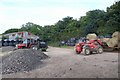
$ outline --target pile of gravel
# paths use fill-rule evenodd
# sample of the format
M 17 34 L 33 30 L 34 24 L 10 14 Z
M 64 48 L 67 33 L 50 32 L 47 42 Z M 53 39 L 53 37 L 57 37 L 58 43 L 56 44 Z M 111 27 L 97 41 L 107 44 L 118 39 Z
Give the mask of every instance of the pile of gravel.
M 15 47 L 11 46 L 7 46 L 5 47 L 1 47 L 0 50 L 2 52 L 7 52 L 15 50 Z
M 36 50 L 28 49 L 20 49 L 13 51 L 10 55 L 6 55 L 8 56 L 2 58 L 2 74 L 8 74 L 17 72 L 22 71 L 29 71 L 35 68 L 39 65 L 42 64 L 42 60 L 41 62 L 42 59 L 46 59 L 48 56 L 41 52 Z

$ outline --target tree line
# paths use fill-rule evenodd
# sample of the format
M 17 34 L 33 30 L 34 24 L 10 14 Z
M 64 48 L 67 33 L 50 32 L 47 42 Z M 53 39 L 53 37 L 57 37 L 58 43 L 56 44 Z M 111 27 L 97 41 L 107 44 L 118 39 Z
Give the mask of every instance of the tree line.
M 70 38 L 75 37 L 77 38 L 85 36 L 89 33 L 96 33 L 98 35 L 103 35 L 101 36 L 109 35 L 116 31 L 120 31 L 120 1 L 115 2 L 112 6 L 111 4 L 111 6 L 106 8 L 106 11 L 97 9 L 95 10 L 93 10 L 86 12 L 86 15 L 79 18 L 78 20 L 73 18 L 73 17 L 68 16 L 59 21 L 52 25 L 47 25 L 42 27 L 42 26 L 35 24 L 31 22 L 29 22 L 25 24 L 24 23 L 20 29 L 11 29 L 7 30 L 2 34 L 13 33 L 11 32 L 27 31 L 31 32 L 31 33 L 36 35 L 40 37 L 41 39 L 51 42 L 55 42 L 63 40 L 66 40 Z

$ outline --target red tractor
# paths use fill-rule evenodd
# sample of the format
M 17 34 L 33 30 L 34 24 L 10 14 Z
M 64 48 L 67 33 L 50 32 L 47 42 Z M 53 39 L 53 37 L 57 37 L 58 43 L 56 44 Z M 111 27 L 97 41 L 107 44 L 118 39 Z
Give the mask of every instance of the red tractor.
M 83 39 L 85 40 L 81 40 L 83 41 L 75 45 L 75 50 L 77 54 L 84 53 L 82 54 L 88 55 L 95 52 L 100 54 L 103 53 L 103 45 L 100 40 L 93 40 Z
M 38 49 L 37 44 L 38 46 L 37 40 L 31 39 L 28 39 L 24 40 L 22 44 L 17 44 L 16 47 L 17 49 L 30 48 L 38 50 L 36 49 Z

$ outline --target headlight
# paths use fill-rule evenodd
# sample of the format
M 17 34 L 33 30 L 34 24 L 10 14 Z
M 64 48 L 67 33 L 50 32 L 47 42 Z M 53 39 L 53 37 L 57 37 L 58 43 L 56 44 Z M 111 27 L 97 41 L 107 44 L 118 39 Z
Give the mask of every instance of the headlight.
M 16 45 L 16 48 L 18 48 L 18 45 Z
M 18 46 L 17 44 L 16 47 Z

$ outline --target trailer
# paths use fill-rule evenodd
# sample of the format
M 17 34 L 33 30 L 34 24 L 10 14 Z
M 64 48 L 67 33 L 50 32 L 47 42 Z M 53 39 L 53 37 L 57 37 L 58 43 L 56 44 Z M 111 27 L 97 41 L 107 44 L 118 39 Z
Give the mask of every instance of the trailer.
M 22 32 L 16 32 L 2 35 L 1 37 L 1 41 L 0 42 L 2 46 L 16 46 L 16 44 L 20 44 L 24 42 L 22 41 L 25 41 L 27 39 L 31 39 L 35 40 L 39 39 L 39 37 L 30 33 L 31 32 L 24 31 L 20 31 Z

